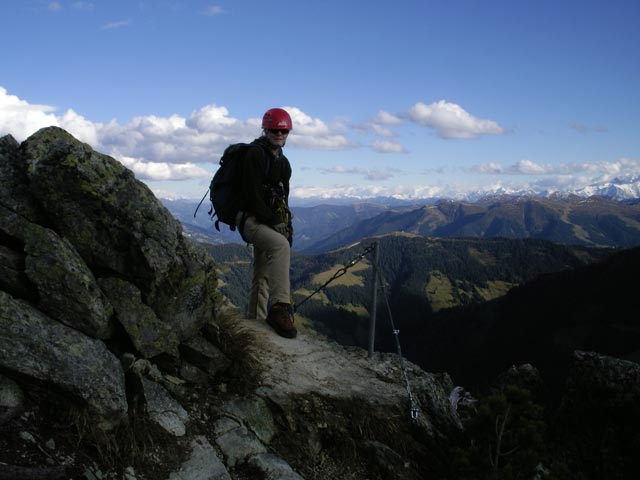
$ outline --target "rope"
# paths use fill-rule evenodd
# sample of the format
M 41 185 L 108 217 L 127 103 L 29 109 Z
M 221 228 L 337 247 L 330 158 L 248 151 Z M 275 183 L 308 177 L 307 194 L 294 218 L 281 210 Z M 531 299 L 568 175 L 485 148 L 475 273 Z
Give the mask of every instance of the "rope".
M 379 266 L 375 265 L 382 287 L 384 298 L 396 344 L 398 357 L 399 357 L 402 374 L 410 404 L 410 415 L 413 422 L 417 421 L 420 411 L 413 396 L 409 379 L 401 348 L 399 337 L 399 330 L 395 326 L 385 286 L 386 284 Z M 316 294 L 328 286 L 332 282 L 341 276 L 347 273 L 348 269 L 354 266 L 365 258 L 367 254 L 373 251 L 374 245 L 372 244 L 364 249 L 364 251 L 353 259 L 343 267 L 337 270 L 333 276 L 322 285 L 296 305 L 293 306 L 296 313 L 299 307 Z
M 300 302 L 294 305 L 294 312 L 297 312 L 298 308 L 313 296 L 318 293 L 325 288 L 332 282 L 341 276 L 347 273 L 348 269 L 354 266 L 362 260 L 365 256 L 365 255 L 373 250 L 373 245 L 366 247 L 362 253 L 354 258 L 347 264 L 343 267 L 336 271 L 334 275 L 321 286 L 305 298 Z
M 385 286 L 386 284 L 380 268 L 377 268 L 378 274 L 382 288 L 384 298 L 392 329 L 393 334 L 395 338 L 397 350 L 397 354 L 399 358 L 402 374 L 410 404 L 410 415 L 413 422 L 417 421 L 420 411 L 413 396 L 409 379 L 401 348 L 399 337 L 400 330 L 396 328 L 393 318 Z

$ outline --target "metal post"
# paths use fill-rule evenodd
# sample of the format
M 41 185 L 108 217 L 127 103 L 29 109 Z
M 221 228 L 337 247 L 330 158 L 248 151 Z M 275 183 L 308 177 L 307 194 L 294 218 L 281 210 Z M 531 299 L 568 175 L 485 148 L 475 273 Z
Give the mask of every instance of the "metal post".
M 368 358 L 372 358 L 374 353 L 375 333 L 377 310 L 378 273 L 379 248 L 377 241 L 372 244 L 373 249 L 372 250 L 372 272 L 373 276 L 372 287 L 372 295 L 370 311 L 369 336 Z

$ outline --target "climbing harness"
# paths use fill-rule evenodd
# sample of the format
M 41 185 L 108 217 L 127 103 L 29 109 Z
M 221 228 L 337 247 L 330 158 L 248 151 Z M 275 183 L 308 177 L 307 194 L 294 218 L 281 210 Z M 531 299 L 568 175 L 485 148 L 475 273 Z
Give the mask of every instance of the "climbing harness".
M 336 271 L 334 275 L 321 286 L 305 298 L 300 302 L 293 306 L 296 313 L 298 308 L 313 296 L 329 285 L 334 280 L 347 273 L 348 269 L 354 266 L 362 260 L 365 256 L 367 254 L 373 250 L 373 245 L 369 245 L 371 246 L 366 247 L 362 253 L 354 258 L 347 264 L 343 267 Z

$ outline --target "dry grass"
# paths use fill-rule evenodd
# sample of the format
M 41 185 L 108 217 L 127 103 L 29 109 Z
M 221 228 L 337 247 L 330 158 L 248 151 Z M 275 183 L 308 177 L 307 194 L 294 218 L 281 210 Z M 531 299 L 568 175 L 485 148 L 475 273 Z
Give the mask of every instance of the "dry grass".
M 204 332 L 207 339 L 217 346 L 231 360 L 231 365 L 225 373 L 225 379 L 234 393 L 245 394 L 253 391 L 258 386 L 264 368 L 256 355 L 260 340 L 255 334 L 242 325 L 243 319 L 237 314 L 222 313 L 217 316 L 215 323 L 207 325 Z
M 168 434 L 157 425 L 149 421 L 146 415 L 138 407 L 131 405 L 128 423 L 121 425 L 111 432 L 104 432 L 97 428 L 93 418 L 84 408 L 71 406 L 66 411 L 66 423 L 72 426 L 66 439 L 79 456 L 83 456 L 86 462 L 94 465 L 103 472 L 117 472 L 121 475 L 127 467 L 132 467 L 137 471 L 144 471 L 146 475 L 164 479 L 179 463 L 184 456 L 186 449 L 178 438 Z

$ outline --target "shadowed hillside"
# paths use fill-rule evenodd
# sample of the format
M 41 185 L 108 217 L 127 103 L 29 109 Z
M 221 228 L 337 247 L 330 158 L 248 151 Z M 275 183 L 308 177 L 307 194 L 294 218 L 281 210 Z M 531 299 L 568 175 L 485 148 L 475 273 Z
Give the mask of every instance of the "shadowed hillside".
M 548 382 L 558 389 L 564 381 L 573 350 L 593 351 L 640 362 L 640 302 L 638 302 L 637 273 L 640 269 L 640 247 L 616 253 L 604 261 L 561 272 L 545 274 L 512 289 L 505 296 L 486 303 L 443 311 L 433 316 L 430 321 L 420 326 L 414 325 L 407 332 L 412 340 L 405 348 L 407 356 L 427 370 L 450 372 L 457 381 L 469 385 L 485 384 L 498 373 L 513 364 L 530 363 L 537 367 Z
M 541 274 L 573 268 L 605 258 L 612 250 L 575 246 L 558 245 L 547 241 L 530 239 L 428 238 L 406 235 L 389 235 L 375 239 L 379 242 L 379 264 L 386 282 L 391 308 L 401 328 L 418 328 L 435 312 L 451 307 L 481 303 L 503 295 L 511 288 Z M 355 268 L 304 303 L 298 312 L 299 316 L 310 319 L 313 328 L 344 344 L 366 347 L 371 295 L 371 258 L 365 257 Z M 299 303 L 329 279 L 338 270 L 363 252 L 373 239 L 369 239 L 351 247 L 318 255 L 293 255 L 291 275 L 295 301 Z M 251 250 L 245 246 L 231 245 L 214 246 L 203 245 L 218 262 L 218 274 L 222 281 L 221 291 L 230 305 L 245 311 L 251 265 Z M 381 305 L 377 348 L 387 350 L 393 347 L 388 320 Z

